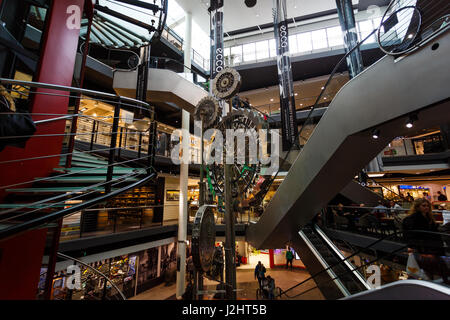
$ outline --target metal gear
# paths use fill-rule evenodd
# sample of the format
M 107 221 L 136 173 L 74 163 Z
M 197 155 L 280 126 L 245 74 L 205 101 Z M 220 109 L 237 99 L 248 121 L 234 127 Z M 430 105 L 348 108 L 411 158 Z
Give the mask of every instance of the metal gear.
M 220 123 L 215 128 L 221 132 L 224 140 L 226 136 L 226 129 L 240 129 L 249 130 L 254 129 L 255 141 L 261 142 L 257 133 L 259 129 L 267 129 L 268 127 L 267 123 L 260 114 L 254 111 L 244 110 L 236 110 L 224 117 Z M 247 152 L 238 149 L 238 146 L 235 147 L 237 152 L 234 156 L 235 158 L 233 168 L 233 173 L 234 177 L 232 181 L 232 196 L 237 197 L 239 193 L 243 193 L 252 188 L 259 178 L 260 174 L 261 166 L 259 162 L 255 164 L 249 164 L 249 159 L 245 159 L 245 164 L 238 163 L 237 158 L 237 154 L 247 154 Z M 208 166 L 214 189 L 217 194 L 224 194 L 224 168 L 223 164 L 218 164 L 214 163 Z M 227 151 L 226 143 L 224 143 L 223 150 L 223 156 L 225 157 Z M 249 144 L 245 143 L 245 148 L 247 148 Z
M 194 119 L 197 121 L 203 121 L 204 127 L 208 127 L 212 125 L 218 117 L 220 108 L 218 102 L 215 98 L 208 96 L 209 97 L 202 98 L 197 105 L 194 115 Z
M 239 89 L 241 85 L 241 77 L 239 73 L 234 69 L 230 68 L 226 68 L 219 72 L 215 77 L 212 82 L 212 90 L 215 97 L 219 99 L 225 99 L 223 100 L 229 99 L 238 93 Z

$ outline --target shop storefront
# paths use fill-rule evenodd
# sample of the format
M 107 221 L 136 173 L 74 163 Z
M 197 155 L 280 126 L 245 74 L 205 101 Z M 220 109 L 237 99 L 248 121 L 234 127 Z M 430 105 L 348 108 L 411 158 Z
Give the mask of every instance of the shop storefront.
M 153 287 L 169 279 L 169 275 L 173 273 L 176 269 L 176 246 L 173 238 L 164 241 L 160 241 L 152 244 L 160 244 L 165 242 L 165 244 L 156 246 L 135 252 L 131 252 L 126 254 L 94 261 L 98 255 L 83 257 L 79 259 L 86 263 L 91 267 L 107 276 L 124 295 L 128 299 Z M 113 300 L 120 299 L 119 294 L 115 288 L 100 275 L 84 265 L 78 265 L 81 272 L 80 290 L 69 290 L 67 287 L 68 278 L 67 267 L 74 264 L 72 261 L 57 262 L 55 276 L 53 280 L 52 299 L 57 300 L 101 300 L 105 298 L 108 300 Z M 43 293 L 46 270 L 45 268 L 41 270 L 41 280 L 39 286 L 39 291 Z M 104 253 L 103 256 L 110 254 Z

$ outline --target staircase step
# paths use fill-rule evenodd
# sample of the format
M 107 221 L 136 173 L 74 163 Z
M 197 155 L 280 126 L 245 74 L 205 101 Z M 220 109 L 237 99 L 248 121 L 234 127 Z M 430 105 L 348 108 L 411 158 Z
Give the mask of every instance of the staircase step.
M 86 163 L 99 164 L 103 164 L 107 165 L 109 163 L 106 161 L 97 159 L 97 158 L 90 159 L 85 157 L 73 156 L 72 159 L 72 161 L 82 162 Z M 66 156 L 62 156 L 64 157 L 61 157 L 60 164 L 62 163 L 65 164 L 65 162 Z

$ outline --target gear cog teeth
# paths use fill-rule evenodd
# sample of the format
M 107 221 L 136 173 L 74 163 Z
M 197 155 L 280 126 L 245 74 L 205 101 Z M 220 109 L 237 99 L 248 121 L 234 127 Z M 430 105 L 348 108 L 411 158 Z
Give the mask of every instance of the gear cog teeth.
M 219 115 L 219 110 L 220 108 L 217 100 L 214 97 L 208 96 L 203 98 L 198 102 L 194 115 L 194 119 L 197 121 L 203 121 L 204 126 L 207 127 L 211 126 L 215 122 Z
M 215 77 L 212 82 L 212 90 L 215 97 L 219 99 L 225 99 L 223 100 L 229 99 L 238 93 L 241 83 L 241 77 L 239 73 L 234 69 L 230 68 L 226 68 L 219 72 Z

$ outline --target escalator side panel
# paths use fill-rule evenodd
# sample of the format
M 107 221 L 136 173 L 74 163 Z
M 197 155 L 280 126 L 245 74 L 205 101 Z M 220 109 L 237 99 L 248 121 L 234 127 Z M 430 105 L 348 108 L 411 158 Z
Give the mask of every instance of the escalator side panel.
M 419 120 L 414 126 L 414 132 L 450 121 L 450 95 L 449 87 L 442 84 L 450 83 L 450 73 L 446 72 L 448 64 L 448 54 L 450 50 L 450 33 L 448 32 L 430 41 L 426 46 L 410 55 L 396 60 L 390 56 L 386 56 L 344 85 L 335 97 L 305 146 L 299 155 L 257 224 L 250 226 L 246 239 L 256 248 L 282 247 L 301 227 L 305 225 L 340 191 L 350 182 L 358 171 L 379 154 L 384 147 L 397 136 L 411 133 L 411 129 L 404 128 L 405 119 L 411 112 L 419 112 Z M 373 139 L 371 133 L 374 128 L 380 129 L 381 135 L 377 140 Z M 439 43 L 438 49 L 433 49 L 435 43 Z
M 317 274 L 324 269 L 323 265 L 316 256 L 302 237 L 298 233 L 297 236 L 292 239 L 292 245 L 295 251 L 300 254 L 302 262 L 306 267 L 308 271 L 311 275 Z M 344 295 L 334 281 L 330 281 L 332 278 L 329 273 L 323 272 L 314 279 L 319 289 L 324 296 L 328 300 L 333 300 L 342 298 Z

